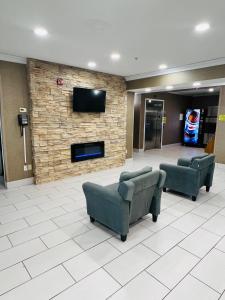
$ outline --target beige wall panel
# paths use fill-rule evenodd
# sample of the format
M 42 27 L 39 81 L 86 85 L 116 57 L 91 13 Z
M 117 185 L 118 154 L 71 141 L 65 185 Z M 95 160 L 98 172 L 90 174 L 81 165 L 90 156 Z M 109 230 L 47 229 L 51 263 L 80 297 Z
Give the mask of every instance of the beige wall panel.
M 225 115 L 225 87 L 222 87 L 220 91 L 219 107 L 218 116 L 217 127 L 216 131 L 215 146 L 215 153 L 217 162 L 225 164 L 225 122 L 219 121 L 219 116 L 221 115 Z
M 127 95 L 127 123 L 126 146 L 127 152 L 126 154 L 126 158 L 132 158 L 133 156 L 133 137 L 134 119 L 134 93 L 128 92 Z
M 29 101 L 27 81 L 26 65 L 2 61 L 0 61 L 0 71 L 2 90 L 1 105 L 1 109 L 3 133 L 3 146 L 5 159 L 6 175 L 6 182 L 27 178 L 33 176 L 31 171 L 24 171 L 24 156 L 23 139 L 20 134 L 20 129 L 18 125 L 17 116 L 19 113 L 19 108 L 23 107 L 27 108 L 29 114 Z M 31 146 L 30 127 L 26 128 L 27 138 L 27 143 L 26 147 L 27 151 L 27 158 L 28 164 L 32 164 Z

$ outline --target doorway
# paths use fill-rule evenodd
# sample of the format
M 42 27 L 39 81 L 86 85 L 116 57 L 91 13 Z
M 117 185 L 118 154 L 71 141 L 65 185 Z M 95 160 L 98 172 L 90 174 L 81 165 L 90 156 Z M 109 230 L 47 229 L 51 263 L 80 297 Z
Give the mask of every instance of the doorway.
M 3 185 L 3 187 L 5 186 L 4 175 L 3 159 L 2 149 L 1 134 L 0 137 L 0 189 Z
M 1 75 L 0 78 L 0 189 L 6 187 L 5 174 L 5 170 L 3 149 L 3 143 L 2 145 L 3 140 L 2 123 L 2 98 L 3 100 L 2 94 L 2 90 Z
M 162 100 L 157 100 L 145 98 L 145 119 L 144 130 L 145 128 L 144 135 L 144 150 L 159 149 L 162 147 L 163 122 L 164 101 Z

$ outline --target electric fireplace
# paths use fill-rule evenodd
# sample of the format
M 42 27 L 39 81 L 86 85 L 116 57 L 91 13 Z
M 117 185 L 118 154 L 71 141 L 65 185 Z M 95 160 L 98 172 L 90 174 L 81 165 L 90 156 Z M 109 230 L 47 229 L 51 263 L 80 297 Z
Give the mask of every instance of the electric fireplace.
M 92 142 L 86 143 L 72 144 L 71 147 L 71 162 L 77 162 L 86 160 L 99 158 L 104 157 L 104 141 L 100 141 L 98 142 Z

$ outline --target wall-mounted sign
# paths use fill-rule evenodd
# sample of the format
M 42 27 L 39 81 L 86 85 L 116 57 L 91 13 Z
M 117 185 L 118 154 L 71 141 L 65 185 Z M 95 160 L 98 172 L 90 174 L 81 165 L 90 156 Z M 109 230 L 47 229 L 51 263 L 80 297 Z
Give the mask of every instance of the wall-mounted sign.
M 184 114 L 182 113 L 180 113 L 179 118 L 180 121 L 183 121 L 184 117 Z
M 163 124 L 166 124 L 167 120 L 167 117 L 163 117 L 162 120 Z
M 225 115 L 219 115 L 219 121 L 224 122 L 225 122 Z

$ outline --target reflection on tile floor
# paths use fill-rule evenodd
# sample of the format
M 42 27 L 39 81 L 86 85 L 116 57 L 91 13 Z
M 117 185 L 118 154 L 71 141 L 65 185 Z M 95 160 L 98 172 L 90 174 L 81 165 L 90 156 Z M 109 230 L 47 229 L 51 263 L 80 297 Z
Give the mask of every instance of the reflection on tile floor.
M 162 210 L 157 223 L 152 223 L 151 216 L 146 216 L 137 224 L 131 227 L 127 242 L 122 243 L 117 235 L 97 223 L 91 224 L 85 210 L 85 200 L 82 190 L 82 182 L 89 181 L 105 185 L 117 181 L 122 170 L 136 170 L 148 165 L 156 169 L 161 162 L 175 163 L 178 157 L 189 157 L 203 151 L 200 149 L 184 147 L 175 145 L 158 150 L 153 150 L 142 153 L 134 153 L 134 160 L 128 160 L 123 167 L 80 176 L 37 186 L 31 185 L 9 190 L 0 190 L 0 299 L 32 300 L 63 299 L 100 299 L 156 300 L 165 299 L 171 300 L 190 299 L 196 300 L 205 299 L 212 300 L 225 298 L 225 168 L 216 167 L 213 186 L 209 194 L 202 189 L 196 202 L 192 202 L 188 197 L 169 192 L 162 195 Z

